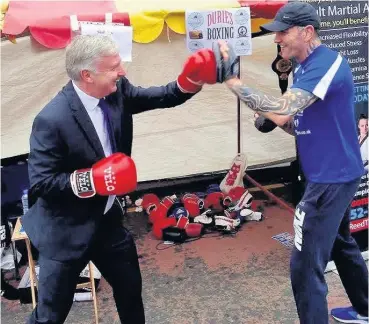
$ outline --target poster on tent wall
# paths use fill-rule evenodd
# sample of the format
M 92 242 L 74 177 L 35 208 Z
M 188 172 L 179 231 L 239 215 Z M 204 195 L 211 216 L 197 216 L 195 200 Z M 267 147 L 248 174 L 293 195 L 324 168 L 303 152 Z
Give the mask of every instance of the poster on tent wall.
M 125 62 L 132 62 L 132 47 L 133 31 L 131 26 L 126 26 L 122 24 L 117 23 L 113 23 L 107 24 L 99 22 L 89 22 L 80 22 L 80 33 L 83 35 L 106 35 L 111 37 L 116 42 L 118 46 L 121 59 Z
M 308 2 L 315 6 L 322 22 L 321 26 L 320 37 L 323 43 L 330 48 L 337 51 L 348 60 L 352 71 L 355 88 L 355 114 L 357 123 L 361 114 L 368 115 L 368 17 L 369 5 L 368 1 L 344 1 L 334 0 L 330 1 L 310 0 Z M 368 228 L 368 173 L 362 177 L 359 187 L 351 204 L 350 215 L 351 219 L 350 226 L 351 232 L 357 232 Z M 364 161 L 369 157 L 362 157 Z
M 243 8 L 238 8 L 211 10 L 195 11 L 186 10 L 186 40 L 187 48 L 191 53 L 203 48 L 212 48 L 212 44 L 220 40 L 224 40 L 230 43 L 233 47 L 237 56 L 252 54 L 251 31 L 251 27 L 250 8 L 247 7 Z

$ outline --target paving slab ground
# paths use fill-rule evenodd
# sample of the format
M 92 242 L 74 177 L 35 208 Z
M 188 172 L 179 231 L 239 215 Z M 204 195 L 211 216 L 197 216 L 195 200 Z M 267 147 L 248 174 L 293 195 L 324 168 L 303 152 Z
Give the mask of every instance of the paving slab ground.
M 129 227 L 135 235 L 138 248 L 143 279 L 143 295 L 147 320 L 148 324 L 224 324 L 228 323 L 247 324 L 291 324 L 298 323 L 289 277 L 289 263 L 290 249 L 271 237 L 284 232 L 293 233 L 292 216 L 278 206 L 267 206 L 264 211 L 265 219 L 261 222 L 248 222 L 233 236 L 216 236 L 212 234 L 192 242 L 174 246 L 158 245 L 158 241 L 153 238 L 147 228 L 145 216 L 140 214 L 128 215 L 125 221 L 125 226 Z M 103 278 L 99 284 L 98 297 L 100 324 L 110 324 L 119 323 L 110 287 Z M 1 299 L 1 320 L 2 324 L 20 324 L 25 322 L 31 310 L 31 304 L 22 305 L 17 301 L 13 302 Z M 332 272 L 325 274 L 329 289 L 328 300 L 329 308 L 348 305 L 349 303 L 337 273 Z M 93 323 L 94 317 L 92 302 L 74 302 L 66 324 L 86 324 Z

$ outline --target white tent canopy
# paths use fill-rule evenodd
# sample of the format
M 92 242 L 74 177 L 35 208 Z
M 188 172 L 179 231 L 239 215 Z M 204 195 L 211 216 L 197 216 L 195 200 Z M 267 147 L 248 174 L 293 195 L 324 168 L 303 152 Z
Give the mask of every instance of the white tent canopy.
M 172 109 L 158 110 L 134 116 L 134 125 L 133 157 L 136 162 L 140 181 L 154 180 L 220 171 L 228 168 L 232 159 L 237 152 L 237 99 L 224 85 L 204 86 L 202 91 L 184 105 Z M 2 41 L 1 48 L 2 65 L 1 86 L 2 93 L 1 100 L 2 107 L 1 130 L 2 158 L 29 153 L 29 137 L 34 117 L 42 108 L 62 87 L 68 81 L 64 67 L 64 50 L 51 50 L 39 47 L 27 37 L 17 39 L 17 44 Z M 189 52 L 186 48 L 184 36 L 164 29 L 160 37 L 152 43 L 146 44 L 133 43 L 133 61 L 126 64 L 128 77 L 133 84 L 142 86 L 161 85 L 176 79 Z M 249 166 L 264 164 L 268 164 L 295 157 L 295 147 L 293 137 L 278 129 L 268 134 L 259 133 L 253 126 L 253 112 L 242 103 L 242 151 L 248 154 Z M 242 57 L 242 68 L 241 77 L 247 84 L 276 95 L 280 94 L 277 76 L 269 67 L 276 55 L 276 49 L 271 36 L 253 38 L 253 56 Z

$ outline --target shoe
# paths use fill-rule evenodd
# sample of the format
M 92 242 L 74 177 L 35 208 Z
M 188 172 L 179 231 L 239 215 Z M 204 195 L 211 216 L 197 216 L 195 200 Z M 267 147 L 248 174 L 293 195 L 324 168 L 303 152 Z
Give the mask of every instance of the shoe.
M 331 310 L 331 316 L 337 321 L 343 323 L 365 324 L 368 324 L 368 317 L 359 315 L 354 309 L 353 307 L 348 307 L 344 308 L 336 308 Z

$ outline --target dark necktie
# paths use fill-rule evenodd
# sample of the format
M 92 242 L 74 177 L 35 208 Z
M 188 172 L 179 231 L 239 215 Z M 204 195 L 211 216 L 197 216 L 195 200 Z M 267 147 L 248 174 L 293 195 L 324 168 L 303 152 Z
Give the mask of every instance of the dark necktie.
M 112 124 L 111 125 L 110 109 L 109 105 L 102 97 L 99 102 L 99 106 L 101 109 L 103 113 L 104 117 L 104 123 L 106 123 L 106 125 L 108 132 L 111 145 L 112 153 L 118 152 L 117 151 L 116 144 L 113 131 Z

